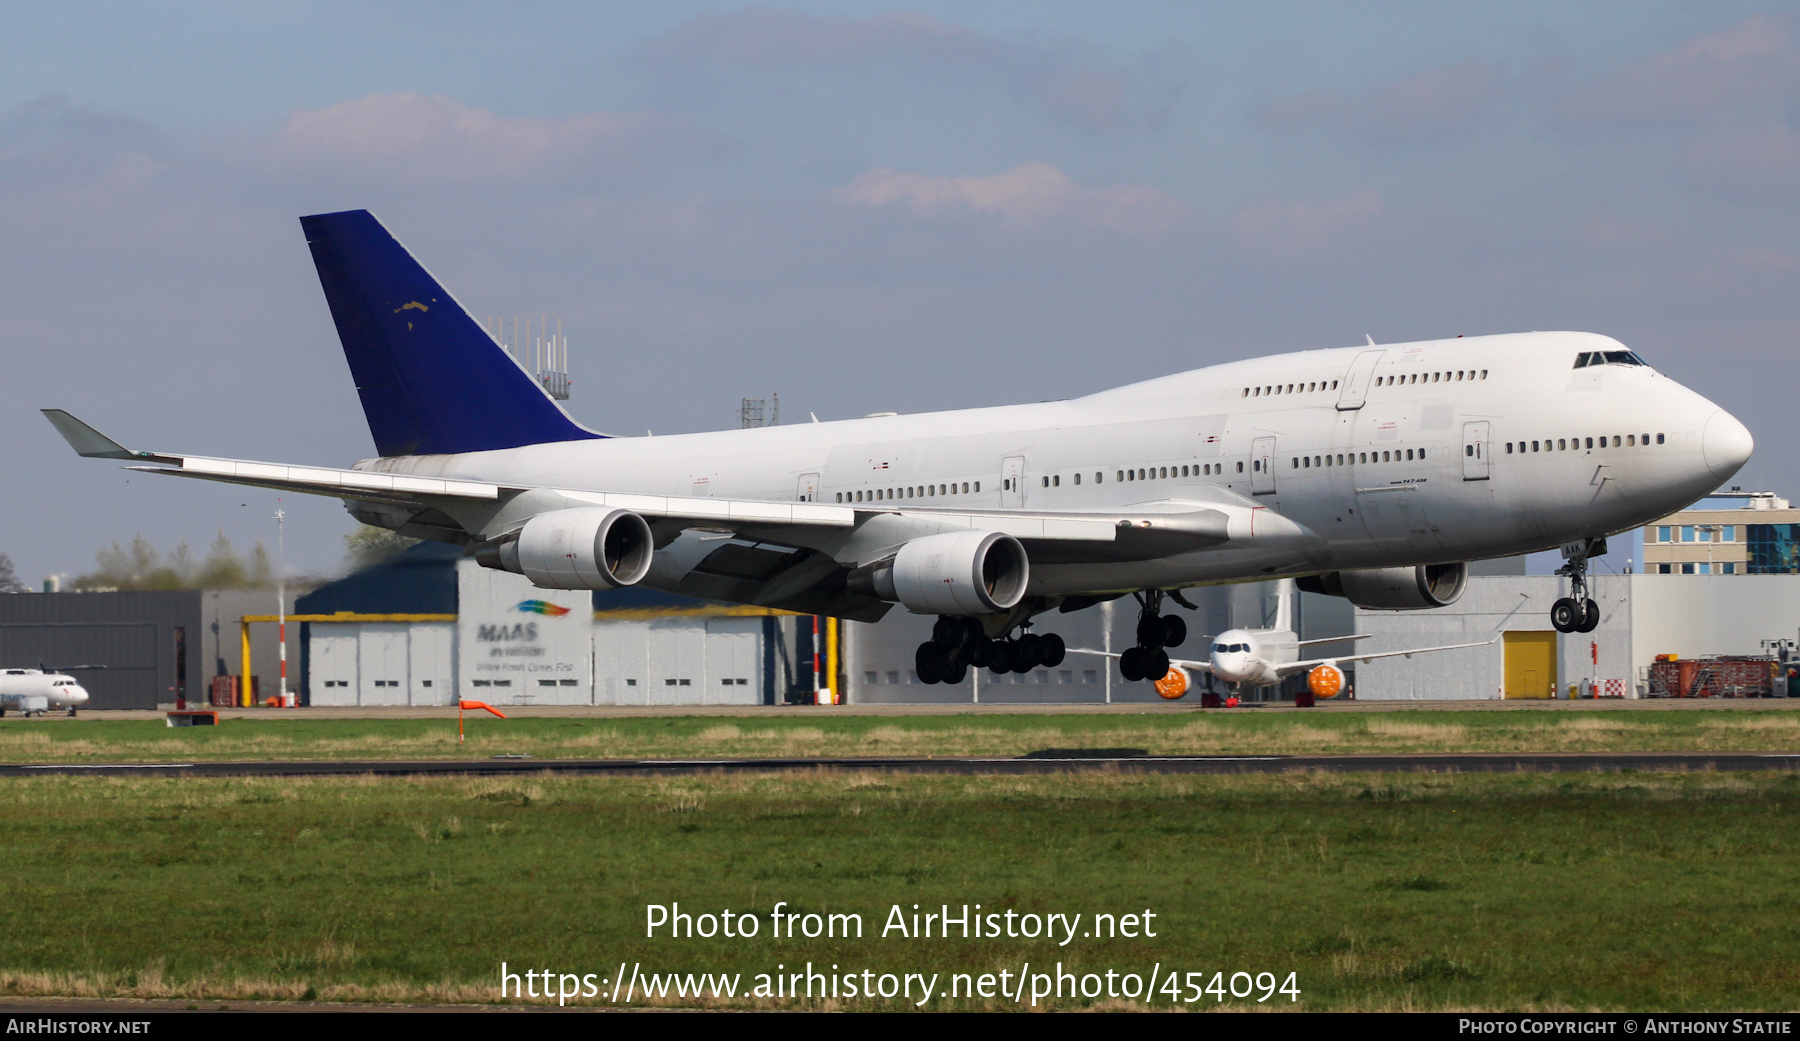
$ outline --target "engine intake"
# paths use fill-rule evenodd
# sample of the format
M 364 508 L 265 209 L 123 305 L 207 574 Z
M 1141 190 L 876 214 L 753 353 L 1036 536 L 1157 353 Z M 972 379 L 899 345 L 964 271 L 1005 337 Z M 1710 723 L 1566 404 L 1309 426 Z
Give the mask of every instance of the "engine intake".
M 1360 608 L 1375 610 L 1419 610 L 1445 607 L 1457 601 L 1466 587 L 1468 568 L 1467 563 L 1457 563 L 1334 572 L 1297 579 L 1296 585 L 1300 590 L 1345 598 Z
M 968 615 L 1008 610 L 1023 598 L 1029 579 L 1029 562 L 1024 548 L 1015 538 L 996 532 L 968 531 L 927 536 L 906 542 L 892 559 L 858 569 L 850 575 L 851 589 L 898 603 L 917 614 Z
M 647 522 L 639 515 L 627 510 L 594 507 L 558 510 L 533 516 L 517 533 L 480 546 L 474 557 L 483 566 L 525 575 L 537 587 L 560 589 L 609 589 L 635 585 L 649 571 L 654 551 L 654 538 Z

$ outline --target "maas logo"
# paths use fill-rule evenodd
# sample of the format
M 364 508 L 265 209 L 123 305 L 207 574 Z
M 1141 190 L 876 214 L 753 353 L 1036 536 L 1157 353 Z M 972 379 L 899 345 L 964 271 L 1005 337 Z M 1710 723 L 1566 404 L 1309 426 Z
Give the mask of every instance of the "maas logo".
M 522 612 L 536 614 L 551 617 L 561 617 L 570 613 L 570 608 L 558 606 L 542 600 L 526 600 L 516 605 L 516 609 Z

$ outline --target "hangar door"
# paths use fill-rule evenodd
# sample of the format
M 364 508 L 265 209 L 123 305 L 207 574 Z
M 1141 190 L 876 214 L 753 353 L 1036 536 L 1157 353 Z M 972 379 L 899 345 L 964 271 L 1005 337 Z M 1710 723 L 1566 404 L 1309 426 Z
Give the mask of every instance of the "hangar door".
M 1507 632 L 1503 635 L 1504 661 L 1504 697 L 1509 698 L 1553 698 L 1556 686 L 1557 634 L 1551 631 Z
M 124 622 L 120 623 L 21 623 L 0 625 L 0 663 L 12 668 L 36 668 L 41 663 L 52 668 L 82 665 L 102 665 L 106 668 L 78 673 L 77 680 L 91 695 L 90 709 L 155 709 L 159 701 L 157 626 L 154 622 Z

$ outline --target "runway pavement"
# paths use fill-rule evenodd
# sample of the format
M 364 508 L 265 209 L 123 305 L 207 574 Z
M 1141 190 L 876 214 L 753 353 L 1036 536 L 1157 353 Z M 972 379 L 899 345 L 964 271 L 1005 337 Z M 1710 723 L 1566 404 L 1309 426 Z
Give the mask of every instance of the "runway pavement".
M 389 777 L 556 774 L 578 776 L 655 776 L 796 771 L 880 771 L 971 775 L 1080 773 L 1106 771 L 1153 774 L 1275 774 L 1291 772 L 1362 773 L 1541 773 L 1643 771 L 1666 772 L 1800 771 L 1800 753 L 1637 752 L 1633 753 L 1244 756 L 1147 756 L 1124 750 L 1049 749 L 1019 757 L 690 759 L 682 760 L 594 760 L 509 758 L 427 761 L 254 761 L 126 764 L 17 764 L 0 766 L 0 777 L 67 776 L 254 777 L 371 775 Z

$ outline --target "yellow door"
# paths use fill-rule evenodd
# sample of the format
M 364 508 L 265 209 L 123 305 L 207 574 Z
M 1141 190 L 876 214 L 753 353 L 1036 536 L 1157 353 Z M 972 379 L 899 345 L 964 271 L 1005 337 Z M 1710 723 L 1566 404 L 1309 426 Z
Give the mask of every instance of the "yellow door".
M 1556 686 L 1556 633 L 1552 631 L 1506 632 L 1503 636 L 1504 658 L 1504 697 L 1509 698 L 1553 698 Z

